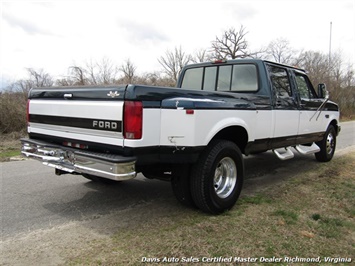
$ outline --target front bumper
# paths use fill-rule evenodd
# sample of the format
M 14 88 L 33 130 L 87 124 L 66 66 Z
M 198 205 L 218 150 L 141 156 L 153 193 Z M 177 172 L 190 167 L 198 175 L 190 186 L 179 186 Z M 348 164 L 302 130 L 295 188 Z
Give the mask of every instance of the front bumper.
M 52 167 L 65 172 L 71 173 L 88 174 L 118 181 L 131 179 L 136 176 L 135 167 L 136 157 L 126 157 L 118 155 L 92 152 L 88 151 L 75 149 L 63 146 L 52 144 L 47 142 L 30 139 L 21 139 L 22 145 L 22 150 L 21 152 L 24 156 L 41 161 L 45 165 Z

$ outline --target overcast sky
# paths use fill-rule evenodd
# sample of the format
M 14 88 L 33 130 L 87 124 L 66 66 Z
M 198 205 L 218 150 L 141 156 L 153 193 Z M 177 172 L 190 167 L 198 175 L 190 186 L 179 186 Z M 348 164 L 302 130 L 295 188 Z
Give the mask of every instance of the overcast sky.
M 329 53 L 330 23 L 332 21 L 332 51 L 341 51 L 346 63 L 355 64 L 355 0 L 298 0 L 260 1 L 256 0 L 240 1 L 212 0 L 214 1 L 183 0 L 175 1 L 171 0 L 159 1 L 118 0 L 116 1 L 48 1 L 44 2 L 18 1 L 1 1 L 0 47 L 1 51 L 0 58 L 1 81 L 0 88 L 5 84 L 28 76 L 25 68 L 43 69 L 56 78 L 67 74 L 68 67 L 74 64 L 82 65 L 88 60 L 99 61 L 106 56 L 119 66 L 128 58 L 136 65 L 138 74 L 161 70 L 157 59 L 168 51 L 180 46 L 188 53 L 209 48 L 215 37 L 231 27 L 239 28 L 243 24 L 248 32 L 246 38 L 251 48 L 255 50 L 266 46 L 269 42 L 278 38 L 288 39 L 292 48 L 318 51 Z

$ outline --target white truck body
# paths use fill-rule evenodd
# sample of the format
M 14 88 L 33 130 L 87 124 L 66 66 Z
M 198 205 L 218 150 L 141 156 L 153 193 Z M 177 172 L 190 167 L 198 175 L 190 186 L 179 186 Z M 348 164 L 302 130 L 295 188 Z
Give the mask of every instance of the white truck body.
M 241 185 L 236 181 L 243 179 L 243 172 L 240 168 L 238 161 L 239 152 L 245 155 L 271 150 L 281 159 L 288 159 L 293 157 L 292 147 L 305 154 L 314 153 L 319 161 L 328 161 L 333 157 L 337 135 L 340 131 L 338 106 L 324 97 L 324 86 L 321 84 L 317 93 L 303 70 L 266 61 L 249 59 L 197 64 L 184 67 L 176 88 L 166 88 L 136 85 L 93 87 L 45 88 L 35 88 L 30 91 L 28 105 L 28 127 L 29 139 L 23 139 L 23 154 L 55 168 L 57 174 L 69 173 L 115 180 L 133 179 L 138 171 L 150 178 L 169 178 L 173 180 L 173 189 L 179 200 L 184 202 L 188 194 L 197 187 L 199 196 L 192 196 L 193 200 L 189 200 L 202 209 L 214 213 L 230 208 L 230 202 L 226 205 L 222 201 L 234 202 L 239 195 Z M 220 160 L 220 165 L 212 165 L 210 170 L 215 176 L 209 197 L 215 197 L 213 190 L 217 195 L 216 202 L 202 202 L 208 188 L 201 188 L 197 180 L 208 167 L 201 162 L 213 155 Z M 226 188 L 231 184 L 229 189 L 232 199 L 225 200 L 218 192 L 219 180 L 224 180 Z M 189 176 L 188 181 L 182 178 L 180 173 L 182 168 L 189 170 L 183 174 Z M 217 156 L 218 152 L 231 154 L 222 159 Z M 226 179 L 226 172 L 236 177 Z M 226 147 L 231 145 L 234 153 Z

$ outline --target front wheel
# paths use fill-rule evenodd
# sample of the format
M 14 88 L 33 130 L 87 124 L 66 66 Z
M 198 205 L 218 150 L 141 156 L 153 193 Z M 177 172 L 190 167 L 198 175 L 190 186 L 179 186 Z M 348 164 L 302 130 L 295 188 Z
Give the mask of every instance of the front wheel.
M 319 152 L 315 154 L 316 159 L 321 162 L 326 162 L 330 161 L 333 157 L 335 151 L 336 145 L 336 133 L 335 129 L 333 125 L 330 125 L 327 130 L 322 140 L 316 143 L 320 148 Z
M 201 155 L 197 163 L 193 166 L 191 174 L 191 191 L 192 197 L 197 207 L 206 212 L 214 214 L 218 214 L 230 209 L 234 206 L 240 194 L 242 187 L 244 175 L 244 167 L 242 154 L 236 144 L 230 141 L 222 140 L 213 140 Z

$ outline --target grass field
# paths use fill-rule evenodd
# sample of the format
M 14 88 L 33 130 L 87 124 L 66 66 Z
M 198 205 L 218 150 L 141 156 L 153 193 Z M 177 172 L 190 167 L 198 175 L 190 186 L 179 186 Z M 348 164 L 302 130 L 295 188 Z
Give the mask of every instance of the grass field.
M 21 149 L 20 137 L 18 133 L 17 135 L 19 136 L 14 136 L 16 134 L 11 135 L 1 135 L 0 138 L 0 162 L 7 161 L 12 157 L 14 156 L 18 156 L 22 153 L 20 151 Z
M 192 262 L 196 264 L 209 263 L 216 265 L 235 264 L 242 261 L 244 265 L 267 262 L 271 265 L 288 265 L 292 262 L 299 262 L 298 265 L 315 265 L 319 262 L 337 262 L 355 260 L 355 152 L 335 159 L 329 163 L 321 164 L 307 172 L 301 172 L 281 184 L 251 196 L 243 196 L 232 210 L 219 216 L 210 216 L 195 210 L 183 209 L 162 215 L 159 219 L 148 217 L 143 225 L 134 223 L 122 228 L 107 240 L 94 240 L 88 244 L 89 248 L 68 252 L 67 256 L 69 265 L 139 265 L 143 262 L 150 264 L 154 262 L 174 262 L 175 266 Z M 307 259 L 315 263 L 306 263 Z

